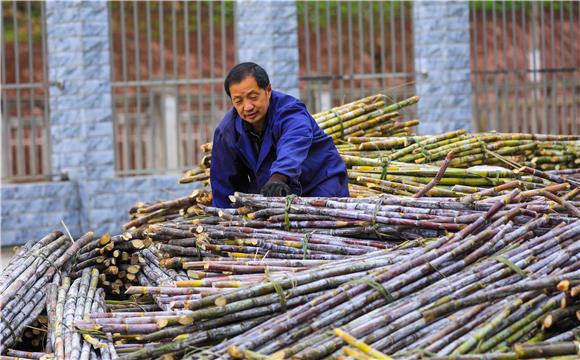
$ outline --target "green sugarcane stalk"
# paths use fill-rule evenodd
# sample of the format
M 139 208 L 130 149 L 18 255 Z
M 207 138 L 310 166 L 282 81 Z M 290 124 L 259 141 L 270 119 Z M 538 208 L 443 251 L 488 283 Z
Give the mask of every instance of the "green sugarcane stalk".
M 535 344 L 531 345 L 521 344 L 517 344 L 513 347 L 518 357 L 522 359 L 545 357 L 549 357 L 565 355 L 577 355 L 580 350 L 580 345 L 576 342 L 559 342 L 561 343 L 545 344 Z
M 324 130 L 329 128 L 341 122 L 348 121 L 366 114 L 375 111 L 380 108 L 385 106 L 385 104 L 382 100 L 369 105 L 362 107 L 356 107 L 346 108 L 340 112 L 335 112 L 334 114 L 330 114 L 324 118 L 316 119 L 318 124 L 320 128 Z

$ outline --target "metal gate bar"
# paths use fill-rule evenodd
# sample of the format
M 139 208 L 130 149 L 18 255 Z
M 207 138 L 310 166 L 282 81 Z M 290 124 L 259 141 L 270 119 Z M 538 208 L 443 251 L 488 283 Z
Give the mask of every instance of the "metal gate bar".
M 580 104 L 578 93 L 579 63 L 576 55 L 580 50 L 580 46 L 575 40 L 580 33 L 580 4 L 573 1 L 556 1 L 528 2 L 509 1 L 505 2 L 470 2 L 471 20 L 472 79 L 475 129 L 480 131 L 493 130 L 518 132 L 579 134 L 580 122 L 577 115 Z
M 229 106 L 229 102 L 221 87 L 227 70 L 236 64 L 234 29 L 233 2 L 223 1 L 166 1 L 144 2 L 133 1 L 110 3 L 112 66 L 116 143 L 116 167 L 118 175 L 132 175 L 175 172 L 190 168 L 198 163 L 201 154 L 199 148 L 201 144 L 212 140 L 213 130 Z
M 396 100 L 409 96 L 414 93 L 414 84 L 415 78 L 412 55 L 411 3 L 388 1 L 306 1 L 298 3 L 300 78 L 301 97 L 312 113 L 379 92 L 384 93 Z M 414 116 L 413 109 L 408 109 L 408 116 Z

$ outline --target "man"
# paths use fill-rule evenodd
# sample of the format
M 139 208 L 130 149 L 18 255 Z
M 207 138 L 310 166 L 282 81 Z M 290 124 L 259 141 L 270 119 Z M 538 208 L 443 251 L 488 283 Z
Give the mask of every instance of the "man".
M 235 192 L 260 193 L 266 196 L 285 196 L 291 194 L 302 196 L 336 196 L 345 197 L 349 195 L 346 167 L 338 153 L 331 138 L 321 130 L 302 102 L 292 96 L 272 90 L 266 71 L 255 63 L 247 62 L 236 65 L 225 78 L 224 88 L 234 107 L 227 113 L 214 133 L 210 177 L 213 196 L 213 205 L 217 207 L 232 207 L 228 197 Z

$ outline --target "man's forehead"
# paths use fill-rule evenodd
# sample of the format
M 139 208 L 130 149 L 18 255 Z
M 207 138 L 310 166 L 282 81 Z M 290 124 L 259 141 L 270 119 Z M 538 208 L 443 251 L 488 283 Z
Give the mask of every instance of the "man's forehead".
M 250 94 L 254 92 L 258 93 L 261 90 L 256 80 L 253 76 L 247 76 L 238 83 L 234 83 L 230 85 L 230 92 L 232 97 L 237 96 L 242 96 Z
M 236 97 L 240 96 L 249 95 L 253 93 L 258 93 L 260 90 L 259 86 L 255 88 L 235 89 L 231 89 L 232 97 Z

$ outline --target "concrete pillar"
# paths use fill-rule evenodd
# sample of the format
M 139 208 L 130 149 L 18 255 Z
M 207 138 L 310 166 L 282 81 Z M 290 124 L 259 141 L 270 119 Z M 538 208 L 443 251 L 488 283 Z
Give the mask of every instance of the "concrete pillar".
M 299 69 L 298 44 L 298 31 L 296 7 L 295 1 L 255 0 L 236 0 L 235 21 L 236 27 L 237 53 L 239 62 L 250 61 L 257 63 L 268 72 L 273 88 L 298 97 L 299 93 L 299 85 L 298 81 Z
M 46 15 L 49 81 L 58 83 L 62 86 L 50 88 L 50 105 L 52 160 L 52 169 L 55 174 L 64 175 L 72 180 L 98 179 L 114 176 L 114 155 L 112 102 L 110 76 L 109 30 L 107 2 L 103 0 L 93 1 L 46 1 Z
M 465 1 L 415 1 L 413 5 L 413 32 L 414 42 L 415 72 L 426 73 L 427 78 L 418 78 L 416 87 L 417 94 L 422 98 L 418 104 L 418 116 L 420 121 L 419 132 L 423 134 L 436 134 L 462 128 L 472 130 L 472 89 L 470 77 L 470 32 L 469 3 Z

